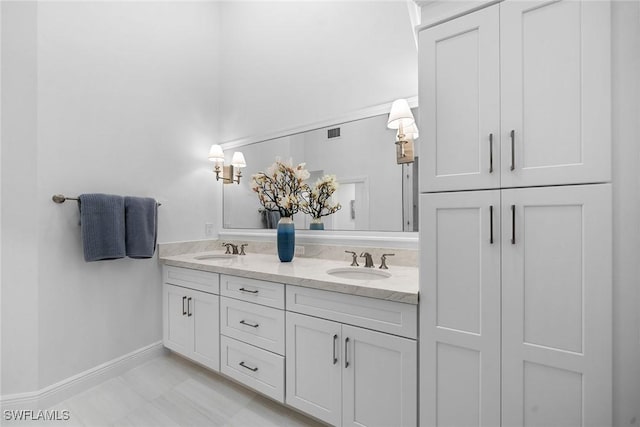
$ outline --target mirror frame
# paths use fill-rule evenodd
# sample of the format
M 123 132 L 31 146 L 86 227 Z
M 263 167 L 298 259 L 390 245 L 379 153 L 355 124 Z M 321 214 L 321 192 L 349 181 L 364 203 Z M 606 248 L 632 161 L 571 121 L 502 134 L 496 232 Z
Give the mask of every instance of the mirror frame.
M 400 231 L 396 232 L 382 231 L 351 231 L 324 230 L 320 232 L 311 230 L 296 230 L 296 243 L 307 244 L 329 244 L 375 247 L 388 247 L 418 250 L 418 232 L 408 232 Z M 327 127 L 343 123 L 389 113 L 393 101 L 386 103 L 362 109 L 340 116 L 309 124 L 270 133 L 265 135 L 253 136 L 230 141 L 220 144 L 224 151 L 260 142 Z M 224 210 L 223 205 L 223 191 L 219 191 L 219 216 L 217 220 L 218 238 L 229 240 L 275 241 L 276 230 L 268 229 L 255 229 L 223 228 L 223 221 Z M 418 106 L 418 96 L 408 97 L 409 107 L 414 108 Z

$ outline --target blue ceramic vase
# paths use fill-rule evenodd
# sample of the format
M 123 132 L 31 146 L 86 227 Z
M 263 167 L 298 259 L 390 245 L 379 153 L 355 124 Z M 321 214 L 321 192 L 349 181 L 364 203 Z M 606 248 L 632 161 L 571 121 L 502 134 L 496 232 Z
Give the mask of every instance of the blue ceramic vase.
M 289 262 L 293 260 L 295 249 L 295 226 L 292 217 L 281 217 L 277 226 L 277 243 L 278 255 L 281 262 Z

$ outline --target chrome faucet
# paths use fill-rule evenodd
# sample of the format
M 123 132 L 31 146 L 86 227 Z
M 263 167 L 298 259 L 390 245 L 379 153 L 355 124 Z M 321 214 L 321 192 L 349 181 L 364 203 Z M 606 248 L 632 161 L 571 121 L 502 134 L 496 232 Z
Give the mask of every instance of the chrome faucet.
M 345 249 L 345 253 L 348 253 L 352 255 L 352 261 L 351 266 L 355 266 L 355 267 L 359 266 L 359 265 L 357 261 L 357 253 L 353 251 L 346 251 Z
M 371 254 L 367 252 L 364 252 L 360 254 L 360 257 L 364 257 L 365 259 L 365 263 L 364 267 L 370 268 L 374 267 L 374 265 Z
M 382 269 L 388 269 L 388 267 L 386 264 L 386 257 L 390 256 L 394 256 L 396 254 L 383 254 L 381 257 L 381 264 L 379 268 Z

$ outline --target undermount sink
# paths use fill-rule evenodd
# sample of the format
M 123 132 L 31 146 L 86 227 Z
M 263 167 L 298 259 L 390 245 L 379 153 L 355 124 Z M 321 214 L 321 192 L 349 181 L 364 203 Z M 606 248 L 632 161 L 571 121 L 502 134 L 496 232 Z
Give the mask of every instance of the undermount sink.
M 376 280 L 383 279 L 391 277 L 391 275 L 388 271 L 360 268 L 355 268 L 346 267 L 342 268 L 336 268 L 327 270 L 327 274 L 337 277 L 345 279 L 360 280 Z
M 203 255 L 194 257 L 194 259 L 199 260 L 209 260 L 224 259 L 228 259 L 237 257 L 237 255 L 233 254 L 206 254 L 208 255 Z

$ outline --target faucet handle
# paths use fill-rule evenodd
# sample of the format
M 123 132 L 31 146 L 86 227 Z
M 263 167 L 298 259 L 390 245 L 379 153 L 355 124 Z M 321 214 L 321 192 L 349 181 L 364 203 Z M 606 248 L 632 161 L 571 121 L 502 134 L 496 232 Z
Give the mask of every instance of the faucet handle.
M 351 266 L 355 266 L 355 267 L 359 266 L 359 265 L 357 261 L 357 253 L 353 251 L 349 251 L 345 250 L 345 253 L 348 253 L 352 255 L 352 261 Z
M 223 242 L 222 245 L 224 247 L 226 247 L 226 251 L 225 254 L 231 254 L 230 248 L 231 244 L 232 243 L 227 243 Z
M 244 243 L 240 245 L 240 251 L 239 255 L 246 255 L 245 251 L 244 250 L 245 247 L 248 246 L 248 243 Z
M 379 268 L 382 269 L 388 269 L 388 267 L 386 264 L 386 257 L 390 256 L 394 256 L 396 254 L 383 254 L 381 257 L 381 264 Z

